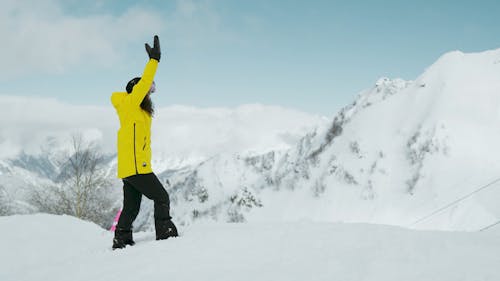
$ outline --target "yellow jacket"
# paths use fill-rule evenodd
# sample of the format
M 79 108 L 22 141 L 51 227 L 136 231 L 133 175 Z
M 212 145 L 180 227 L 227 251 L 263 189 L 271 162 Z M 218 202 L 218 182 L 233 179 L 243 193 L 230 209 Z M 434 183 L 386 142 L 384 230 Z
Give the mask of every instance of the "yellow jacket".
M 111 101 L 118 115 L 120 122 L 120 128 L 118 131 L 117 143 L 118 151 L 118 178 L 124 178 L 132 175 L 152 173 L 151 160 L 151 149 L 150 145 L 151 133 L 151 123 L 152 119 L 150 115 L 139 106 L 150 89 L 155 75 L 158 64 L 158 60 L 150 59 L 139 82 L 133 88 L 132 93 L 122 92 L 114 92 L 111 97 Z

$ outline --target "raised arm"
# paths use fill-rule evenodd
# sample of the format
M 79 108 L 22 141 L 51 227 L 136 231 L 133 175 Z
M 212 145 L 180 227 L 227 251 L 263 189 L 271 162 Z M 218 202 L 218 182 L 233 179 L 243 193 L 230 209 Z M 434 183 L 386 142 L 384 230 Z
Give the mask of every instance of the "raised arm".
M 158 64 L 158 61 L 154 59 L 150 59 L 146 65 L 142 76 L 138 83 L 134 86 L 132 91 L 130 97 L 133 103 L 139 106 L 149 91 L 151 87 L 152 83 L 154 79 Z
M 161 57 L 161 52 L 159 40 L 158 36 L 154 35 L 154 44 L 153 49 L 147 42 L 145 45 L 146 52 L 147 52 L 150 59 L 146 65 L 142 76 L 138 83 L 134 86 L 132 91 L 130 95 L 133 103 L 139 106 L 149 91 L 153 82 L 156 73 L 157 67 Z

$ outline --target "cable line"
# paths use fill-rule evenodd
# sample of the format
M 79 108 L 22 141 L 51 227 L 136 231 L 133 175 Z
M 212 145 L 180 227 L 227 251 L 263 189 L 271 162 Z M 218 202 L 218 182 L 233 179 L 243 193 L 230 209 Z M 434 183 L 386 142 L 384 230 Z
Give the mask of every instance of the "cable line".
M 413 226 L 423 221 L 424 221 L 442 211 L 462 201 L 483 190 L 493 185 L 498 182 L 500 182 L 500 177 L 487 184 L 460 198 L 450 203 L 445 206 L 438 209 L 418 220 L 411 224 L 410 226 Z M 495 225 L 500 223 L 500 221 L 496 223 L 495 224 Z M 487 228 L 494 226 L 492 225 L 488 227 Z
M 498 225 L 499 223 L 500 225 L 500 221 L 497 221 L 497 222 L 483 228 L 478 231 L 483 231 L 493 227 L 494 226 Z

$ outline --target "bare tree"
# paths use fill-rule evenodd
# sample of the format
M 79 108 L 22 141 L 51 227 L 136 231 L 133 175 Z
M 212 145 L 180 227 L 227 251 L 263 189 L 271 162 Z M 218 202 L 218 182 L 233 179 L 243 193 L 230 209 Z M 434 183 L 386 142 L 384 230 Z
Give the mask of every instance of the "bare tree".
M 54 184 L 35 191 L 31 198 L 31 203 L 38 207 L 39 211 L 56 214 L 65 214 L 77 217 L 86 220 L 92 221 L 104 227 L 109 225 L 111 216 L 114 211 L 112 193 L 110 180 L 105 170 L 103 155 L 96 144 L 83 141 L 82 134 L 76 134 L 72 136 L 71 143 L 72 145 L 70 154 L 58 165 L 61 171 Z
M 2 187 L 4 186 L 0 186 L 0 216 L 4 216 L 12 214 L 11 213 L 10 201 L 4 188 Z

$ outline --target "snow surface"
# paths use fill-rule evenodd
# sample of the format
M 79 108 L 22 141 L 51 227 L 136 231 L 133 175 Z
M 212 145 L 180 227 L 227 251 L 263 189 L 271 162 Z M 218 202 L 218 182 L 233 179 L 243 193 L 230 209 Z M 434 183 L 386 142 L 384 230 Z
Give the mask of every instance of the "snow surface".
M 407 281 L 475 281 L 500 280 L 500 254 L 500 232 L 487 231 L 480 233 L 419 231 L 384 225 L 299 222 L 290 223 L 200 224 L 187 229 L 181 229 L 182 237 L 161 241 L 154 241 L 154 233 L 135 233 L 136 245 L 122 250 L 111 251 L 112 234 L 90 223 L 66 216 L 38 215 L 18 216 L 0 217 L 0 281 L 51 280 L 133 281 L 142 280 L 237 280 L 241 281 L 270 280 L 327 280 L 358 281 L 362 280 Z

